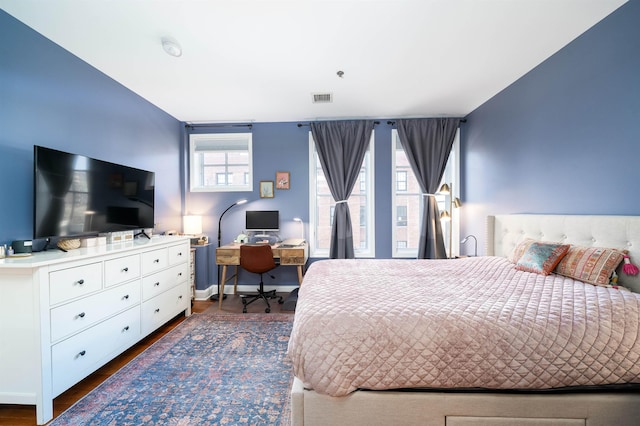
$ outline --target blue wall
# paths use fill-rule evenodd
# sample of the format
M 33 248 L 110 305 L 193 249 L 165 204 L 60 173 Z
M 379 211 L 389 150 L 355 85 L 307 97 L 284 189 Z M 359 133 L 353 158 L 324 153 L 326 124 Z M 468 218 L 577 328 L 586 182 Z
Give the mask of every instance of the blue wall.
M 7 14 L 0 10 L 0 41 L 0 77 L 0 243 L 7 244 L 16 239 L 32 239 L 33 191 L 33 145 L 41 145 L 156 172 L 156 221 L 160 229 L 179 228 L 181 223 L 182 191 L 182 176 L 180 166 L 181 123 L 156 107 Z
M 254 193 L 189 193 L 187 174 L 188 133 L 184 125 L 84 62 L 7 14 L 0 10 L 0 38 L 13 42 L 0 44 L 0 100 L 0 243 L 10 243 L 13 239 L 32 239 L 33 145 L 41 145 L 156 172 L 156 230 L 182 229 L 181 217 L 183 213 L 203 214 L 203 229 L 215 247 L 219 216 L 229 205 L 242 198 L 250 199 L 250 203 L 232 209 L 223 218 L 222 243 L 230 242 L 244 228 L 244 211 L 248 209 L 277 209 L 281 211 L 282 237 L 299 236 L 300 228 L 292 217 L 301 217 L 305 223 L 305 235 L 309 236 L 308 167 L 309 145 L 309 127 L 298 127 L 297 122 L 253 124 L 254 174 Z M 391 207 L 390 128 L 383 119 L 376 127 L 375 157 L 376 167 L 376 252 L 378 257 L 391 257 Z M 276 190 L 274 199 L 260 199 L 257 184 L 261 180 L 275 180 L 275 171 L 289 171 L 291 175 L 291 190 Z M 278 271 L 278 283 L 297 285 L 297 276 L 292 267 Z M 215 283 L 215 268 L 211 268 L 211 282 Z M 243 282 L 253 282 L 255 277 L 247 277 Z M 199 129 L 198 132 L 213 132 L 213 129 Z M 249 129 L 237 128 L 240 133 Z
M 186 174 L 187 131 L 181 123 L 0 10 L 0 39 L 13 41 L 0 44 L 0 196 L 0 243 L 32 236 L 32 148 L 34 143 L 157 172 L 156 214 L 157 230 L 181 229 L 181 213 L 204 214 L 204 230 L 216 245 L 218 216 L 237 199 L 248 198 L 251 203 L 231 209 L 224 218 L 222 240 L 229 243 L 244 227 L 245 209 L 280 209 L 283 236 L 299 236 L 299 225 L 291 220 L 297 216 L 303 218 L 308 235 L 308 127 L 298 127 L 296 123 L 257 123 L 252 126 L 255 161 L 254 193 L 188 193 Z M 637 160 L 640 156 L 640 23 L 640 0 L 633 0 L 472 113 L 462 128 L 463 234 L 473 233 L 484 240 L 484 223 L 486 214 L 525 212 L 542 213 L 640 214 L 640 202 L 635 196 L 640 181 Z M 390 128 L 382 118 L 375 129 L 376 205 L 376 257 L 391 258 L 391 201 Z M 291 190 L 276 191 L 274 199 L 260 199 L 257 186 L 259 180 L 273 180 L 278 170 L 291 172 Z M 295 271 L 278 271 L 279 283 L 296 284 Z
M 640 215 L 640 75 L 640 0 L 632 0 L 469 115 L 467 123 L 462 127 L 463 228 L 461 235 L 472 233 L 484 241 L 485 217 L 492 214 L 521 213 L 594 214 Z
M 185 211 L 191 214 L 203 215 L 203 231 L 208 234 L 212 245 L 217 245 L 218 220 L 225 209 L 240 199 L 246 198 L 250 202 L 234 207 L 225 214 L 222 223 L 222 244 L 231 242 L 244 228 L 244 211 L 249 210 L 280 210 L 281 238 L 298 237 L 300 233 L 300 225 L 292 220 L 295 216 L 302 218 L 305 228 L 305 236 L 309 237 L 309 126 L 298 127 L 298 122 L 281 122 L 279 123 L 253 123 L 251 131 L 247 128 L 237 128 L 232 130 L 239 132 L 252 132 L 254 164 L 254 189 L 252 193 L 244 192 L 220 193 L 193 193 L 186 191 Z M 391 258 L 391 165 L 390 161 L 391 149 L 391 127 L 386 124 L 386 120 L 380 120 L 380 124 L 375 126 L 375 140 L 374 153 L 376 174 L 375 179 L 376 229 L 376 258 Z M 291 190 L 275 190 L 274 198 L 260 198 L 258 182 L 262 180 L 275 180 L 275 171 L 290 171 Z M 297 285 L 297 277 L 295 268 L 280 268 L 277 272 L 279 284 Z M 205 129 L 195 129 L 192 133 L 201 133 L 230 132 L 229 128 L 217 129 L 213 127 Z M 241 272 L 240 282 L 254 282 L 256 278 Z M 188 135 L 184 135 L 185 150 L 188 150 Z M 214 278 L 216 271 L 211 271 Z

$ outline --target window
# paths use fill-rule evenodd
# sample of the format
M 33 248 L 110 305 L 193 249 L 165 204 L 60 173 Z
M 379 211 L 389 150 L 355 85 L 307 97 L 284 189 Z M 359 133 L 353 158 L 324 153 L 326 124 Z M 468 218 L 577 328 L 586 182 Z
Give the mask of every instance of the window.
M 401 170 L 396 172 L 396 191 L 399 192 L 406 192 L 407 190 L 407 171 L 405 170 Z
M 398 227 L 406 227 L 407 225 L 407 206 L 405 205 L 400 205 L 396 206 L 396 223 Z
M 249 191 L 253 191 L 252 180 L 252 133 L 221 133 L 217 134 L 190 134 L 190 191 L 196 192 Z
M 399 140 L 397 130 L 392 129 L 392 154 L 393 170 L 392 177 L 395 181 L 392 186 L 395 190 L 392 195 L 394 217 L 392 219 L 392 233 L 393 257 L 416 257 L 418 253 L 418 248 L 420 233 L 420 222 L 424 205 L 424 197 Z M 459 193 L 459 162 L 459 134 L 456 134 L 453 147 L 443 176 L 442 183 L 446 182 L 453 186 L 456 198 Z M 442 222 L 442 227 L 447 253 L 449 253 L 449 245 L 451 241 L 455 254 L 459 248 L 457 208 L 453 212 L 454 219 L 452 223 L 453 227 L 449 227 L 449 222 Z M 436 194 L 439 211 L 449 210 L 449 195 Z M 453 230 L 453 239 L 449 236 Z
M 375 257 L 374 220 L 374 173 L 373 166 L 374 151 L 373 147 L 374 131 L 372 133 L 367 152 L 364 157 L 359 178 L 356 182 L 348 202 L 352 221 L 354 248 L 356 257 Z M 316 151 L 311 132 L 309 132 L 310 193 L 310 222 L 311 234 L 309 240 L 311 257 L 329 257 L 331 231 L 335 202 L 330 192 Z

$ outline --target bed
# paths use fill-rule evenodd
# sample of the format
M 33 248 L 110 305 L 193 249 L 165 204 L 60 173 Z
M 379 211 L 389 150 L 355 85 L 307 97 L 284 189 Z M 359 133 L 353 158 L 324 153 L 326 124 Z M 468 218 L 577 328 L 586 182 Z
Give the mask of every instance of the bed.
M 295 376 L 291 392 L 292 425 L 384 424 L 423 425 L 633 425 L 640 421 L 640 294 L 628 290 L 640 291 L 640 278 L 622 273 L 625 262 L 617 257 L 618 288 L 605 283 L 588 284 L 570 275 L 578 273 L 565 263 L 562 276 L 554 263 L 552 274 L 532 273 L 513 253 L 531 242 L 558 242 L 551 246 L 559 258 L 595 247 L 625 250 L 630 259 L 640 260 L 640 216 L 498 215 L 487 219 L 487 256 L 446 260 L 329 260 L 316 262 L 309 268 L 301 286 L 288 353 L 294 367 Z M 585 280 L 597 280 L 596 274 L 587 276 L 582 268 L 578 271 Z

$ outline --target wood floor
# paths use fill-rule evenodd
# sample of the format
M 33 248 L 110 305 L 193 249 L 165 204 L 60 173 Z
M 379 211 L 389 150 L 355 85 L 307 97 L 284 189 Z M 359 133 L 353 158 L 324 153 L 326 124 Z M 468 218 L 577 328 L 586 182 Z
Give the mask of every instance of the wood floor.
M 131 348 L 71 388 L 54 399 L 54 418 L 59 415 L 126 364 L 185 319 L 184 315 L 179 315 L 159 329 L 139 342 Z M 35 406 L 0 404 L 0 425 L 21 426 L 31 426 L 36 425 L 36 419 Z M 242 313 L 242 305 L 240 297 L 229 295 L 223 302 L 223 312 L 229 312 Z M 208 309 L 217 309 L 217 302 L 205 301 L 194 301 L 192 309 L 193 313 L 201 313 Z M 262 301 L 257 301 L 248 306 L 248 313 L 261 313 L 268 316 L 264 311 L 265 306 Z M 281 311 L 281 306 L 274 299 L 271 303 L 271 313 L 294 313 L 291 311 Z

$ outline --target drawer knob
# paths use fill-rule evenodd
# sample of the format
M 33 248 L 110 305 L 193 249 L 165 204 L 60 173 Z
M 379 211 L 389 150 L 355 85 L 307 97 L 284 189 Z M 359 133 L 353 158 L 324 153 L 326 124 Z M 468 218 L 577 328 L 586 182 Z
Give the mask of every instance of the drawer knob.
M 81 279 L 76 282 L 80 285 L 83 285 L 85 281 L 83 280 L 85 279 Z
M 123 300 L 125 300 L 129 299 L 129 295 L 128 294 L 124 296 L 123 295 Z
M 158 307 L 156 310 L 155 308 L 155 313 L 159 313 L 160 309 Z
M 128 272 L 129 268 L 127 267 L 126 267 L 122 269 L 122 272 Z
M 154 282 L 154 286 L 156 286 L 156 287 L 160 285 L 160 282 L 156 282 L 155 284 Z
M 161 262 L 160 261 L 159 259 L 156 259 L 152 262 L 157 263 Z
M 86 352 L 87 351 L 83 350 L 82 351 L 78 353 L 77 357 L 81 357 L 85 356 Z
M 78 314 L 77 317 L 78 318 L 84 318 L 86 314 L 84 313 L 86 312 L 82 312 Z
M 178 299 L 180 300 L 184 297 L 182 295 L 179 295 Z
M 179 251 L 178 256 L 182 256 L 183 254 L 184 253 L 180 252 Z
M 130 327 L 129 326 L 125 326 L 123 330 L 123 332 L 129 331 Z
M 178 274 L 178 277 L 181 277 L 182 275 L 182 274 L 180 271 Z

